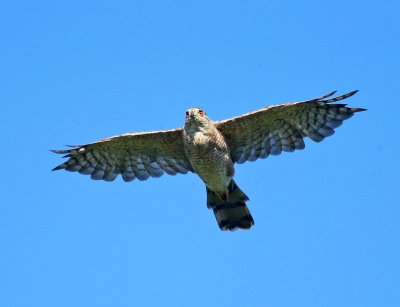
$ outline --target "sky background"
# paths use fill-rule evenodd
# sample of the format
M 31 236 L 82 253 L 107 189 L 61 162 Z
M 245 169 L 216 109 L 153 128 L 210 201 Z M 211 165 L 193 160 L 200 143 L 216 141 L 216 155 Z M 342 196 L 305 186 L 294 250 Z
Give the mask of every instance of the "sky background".
M 399 102 L 400 1 L 215 1 L 0 1 L 0 123 L 2 132 L 1 153 L 2 161 L 0 220 L 0 306 L 394 306 L 400 306 L 400 230 Z M 194 173 L 126 183 L 119 177 L 113 182 L 93 181 L 88 176 L 51 169 L 64 161 L 48 149 L 63 149 L 63 144 L 82 144 L 128 132 L 168 129 L 183 126 L 186 108 L 203 107 L 213 120 L 222 120 L 270 105 L 310 99 L 335 90 L 342 94 L 357 89 L 361 92 L 345 101 L 352 106 L 369 109 L 345 122 L 333 136 L 317 144 L 308 139 L 304 150 L 237 166 L 235 180 L 250 198 L 249 206 L 256 224 L 250 231 L 220 232 L 211 210 L 206 209 L 206 191 L 203 183 Z

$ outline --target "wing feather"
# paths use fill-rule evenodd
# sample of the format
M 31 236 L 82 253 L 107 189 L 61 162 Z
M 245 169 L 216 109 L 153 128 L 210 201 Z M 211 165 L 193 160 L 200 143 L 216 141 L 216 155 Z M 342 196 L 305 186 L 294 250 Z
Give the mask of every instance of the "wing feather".
M 193 171 L 190 163 L 185 154 L 182 139 L 182 128 L 177 129 L 151 132 L 134 133 L 130 133 L 105 139 L 90 144 L 82 145 L 66 145 L 73 148 L 66 150 L 51 150 L 59 154 L 65 154 L 64 158 L 69 158 L 68 160 L 52 170 L 64 169 L 68 171 L 77 171 L 82 174 L 91 175 L 92 179 L 98 180 L 113 181 L 120 173 L 124 181 L 131 181 L 136 178 L 140 180 L 145 180 L 151 177 L 159 177 L 166 173 L 172 175 L 179 173 L 185 174 L 189 171 Z
M 366 110 L 361 108 L 350 108 L 343 104 L 330 104 L 330 103 L 342 100 L 354 95 L 357 91 L 353 91 L 344 95 L 327 99 L 332 96 L 335 92 L 307 101 L 271 106 L 227 120 L 215 122 L 216 126 L 223 135 L 231 151 L 232 160 L 237 163 L 243 163 L 246 161 L 254 161 L 259 158 L 266 158 L 270 155 L 279 155 L 282 151 L 291 152 L 295 150 L 300 150 L 305 148 L 303 137 L 308 137 L 314 141 L 319 142 L 335 133 L 334 129 L 342 125 L 343 121 L 353 116 L 354 113 Z

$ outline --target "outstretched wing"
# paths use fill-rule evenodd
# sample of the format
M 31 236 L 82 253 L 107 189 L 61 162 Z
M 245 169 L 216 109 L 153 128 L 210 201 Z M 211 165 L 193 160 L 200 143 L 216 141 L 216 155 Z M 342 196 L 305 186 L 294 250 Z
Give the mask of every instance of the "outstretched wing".
M 333 98 L 326 99 L 334 94 L 335 92 L 307 101 L 271 106 L 237 117 L 222 121 L 216 122 L 216 126 L 224 136 L 230 148 L 233 162 L 242 163 L 246 161 L 254 161 L 259 158 L 266 158 L 270 155 L 278 155 L 283 151 L 291 152 L 297 149 L 304 149 L 305 145 L 303 139 L 306 136 L 317 142 L 321 141 L 326 137 L 334 134 L 334 129 L 340 126 L 344 120 L 348 119 L 356 112 L 364 111 L 366 109 L 356 108 L 350 108 L 343 104 L 328 104 L 330 103 L 342 100 L 354 95 L 357 91 L 354 91 L 347 94 Z
M 56 153 L 63 154 L 70 159 L 52 170 L 66 169 L 68 171 L 77 171 L 82 174 L 91 175 L 92 179 L 98 180 L 113 181 L 120 173 L 124 181 L 131 181 L 137 178 L 140 180 L 147 180 L 150 176 L 155 177 L 161 177 L 164 172 L 171 175 L 179 173 L 185 174 L 189 171 L 193 171 L 190 163 L 185 154 L 182 139 L 182 128 L 170 130 L 138 133 L 130 133 L 105 139 L 90 144 L 82 145 L 67 145 L 75 148 L 68 150 L 51 150 Z

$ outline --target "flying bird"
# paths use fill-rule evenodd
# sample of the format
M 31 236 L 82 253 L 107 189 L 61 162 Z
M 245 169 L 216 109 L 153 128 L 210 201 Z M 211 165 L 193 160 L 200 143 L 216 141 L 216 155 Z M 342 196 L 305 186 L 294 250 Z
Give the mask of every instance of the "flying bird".
M 51 150 L 58 154 L 66 154 L 67 161 L 52 170 L 62 169 L 87 175 L 96 180 L 113 181 L 120 173 L 124 181 L 128 182 L 136 179 L 145 180 L 151 177 L 159 177 L 166 173 L 170 175 L 181 173 L 194 172 L 202 179 L 206 186 L 208 208 L 212 209 L 221 230 L 250 229 L 255 223 L 246 204 L 249 199 L 233 180 L 235 163 L 241 164 L 247 161 L 253 161 L 266 158 L 270 155 L 279 155 L 282 151 L 291 152 L 305 148 L 304 136 L 320 143 L 324 138 L 334 134 L 334 129 L 340 126 L 344 120 L 365 109 L 346 107 L 346 104 L 330 104 L 353 96 L 358 91 L 354 91 L 341 96 L 330 98 L 335 92 L 310 100 L 265 107 L 256 111 L 222 121 L 212 121 L 201 108 L 187 109 L 184 127 L 170 130 L 130 133 L 112 137 L 84 145 L 66 145 L 73 148 L 66 150 Z

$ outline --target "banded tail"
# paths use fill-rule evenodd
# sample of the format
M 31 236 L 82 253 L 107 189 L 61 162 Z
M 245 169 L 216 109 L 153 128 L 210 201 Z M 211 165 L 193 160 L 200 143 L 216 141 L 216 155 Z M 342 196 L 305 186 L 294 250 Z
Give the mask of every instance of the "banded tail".
M 246 204 L 249 199 L 241 190 L 236 184 L 232 179 L 228 187 L 229 197 L 227 201 L 225 195 L 221 199 L 216 193 L 212 191 L 207 188 L 207 208 L 213 209 L 216 219 L 221 230 L 224 231 L 228 230 L 233 231 L 238 228 L 245 229 L 249 229 L 254 225 L 254 221 Z

